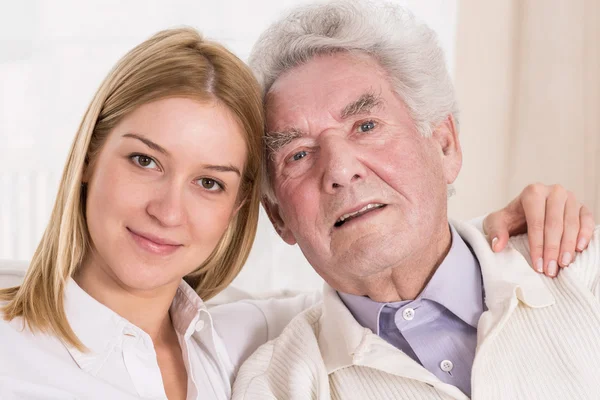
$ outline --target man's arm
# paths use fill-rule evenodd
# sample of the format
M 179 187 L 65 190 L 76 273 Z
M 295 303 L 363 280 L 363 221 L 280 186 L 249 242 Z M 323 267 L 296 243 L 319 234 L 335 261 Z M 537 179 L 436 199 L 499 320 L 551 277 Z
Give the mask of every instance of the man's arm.
M 223 304 L 209 308 L 218 335 L 223 340 L 235 373 L 246 359 L 258 348 L 265 343 L 279 336 L 282 331 L 293 318 L 318 302 L 321 298 L 321 292 L 316 290 L 313 292 L 300 294 L 290 297 L 277 297 L 266 299 L 258 299 L 242 300 L 227 304 Z

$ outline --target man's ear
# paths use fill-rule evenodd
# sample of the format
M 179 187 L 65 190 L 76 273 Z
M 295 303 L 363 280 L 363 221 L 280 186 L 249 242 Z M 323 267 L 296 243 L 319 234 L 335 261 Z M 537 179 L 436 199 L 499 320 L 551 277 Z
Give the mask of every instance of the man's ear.
M 436 127 L 432 134 L 432 138 L 437 141 L 440 147 L 442 155 L 442 163 L 447 183 L 450 184 L 454 182 L 458 175 L 462 166 L 462 151 L 453 115 L 449 114 L 445 120 Z
M 280 210 L 278 204 L 272 202 L 264 196 L 262 202 L 264 208 L 274 228 L 278 234 L 287 244 L 292 245 L 297 243 L 294 236 L 291 232 L 287 227 L 281 215 Z

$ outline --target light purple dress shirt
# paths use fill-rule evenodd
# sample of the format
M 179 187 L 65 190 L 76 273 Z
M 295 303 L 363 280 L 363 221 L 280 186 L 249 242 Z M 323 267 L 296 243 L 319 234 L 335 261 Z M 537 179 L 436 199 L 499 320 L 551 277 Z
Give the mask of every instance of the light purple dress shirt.
M 481 314 L 485 311 L 481 271 L 478 261 L 471 250 L 458 234 L 451 225 L 452 243 L 449 252 L 421 294 L 414 300 L 386 303 L 376 302 L 365 296 L 358 296 L 338 292 L 339 296 L 358 322 L 388 342 L 404 352 L 443 381 L 459 388 L 469 397 L 471 393 L 471 371 L 477 343 L 477 324 Z

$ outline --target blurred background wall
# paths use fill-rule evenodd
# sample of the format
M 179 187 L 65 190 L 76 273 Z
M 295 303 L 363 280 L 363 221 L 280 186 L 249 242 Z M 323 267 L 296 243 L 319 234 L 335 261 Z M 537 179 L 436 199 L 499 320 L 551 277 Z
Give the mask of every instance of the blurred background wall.
M 499 208 L 530 182 L 561 183 L 573 191 L 600 217 L 600 42 L 599 23 L 600 3 L 595 0 L 506 0 L 495 2 L 482 2 L 475 0 L 396 0 L 410 9 L 437 32 L 455 82 L 461 107 L 461 138 L 464 151 L 464 167 L 457 183 L 457 195 L 450 200 L 450 215 L 456 218 L 469 218 Z M 0 4 L 0 259 L 30 259 L 48 219 L 66 154 L 83 113 L 105 74 L 125 52 L 160 29 L 184 25 L 195 27 L 209 37 L 223 43 L 244 60 L 261 31 L 284 10 L 307 0 L 222 0 L 218 1 L 98 0 L 20 0 Z M 263 213 L 256 243 L 248 264 L 234 284 L 251 292 L 281 289 L 303 290 L 318 287 L 320 279 L 305 262 L 298 248 L 288 246 L 279 239 Z
M 451 204 L 456 215 L 463 217 L 500 207 L 530 182 L 561 183 L 573 192 L 600 218 L 600 2 L 596 0 L 512 0 L 494 1 L 460 0 L 457 24 L 454 78 L 461 110 L 461 132 L 465 166 L 457 183 L 458 196 Z

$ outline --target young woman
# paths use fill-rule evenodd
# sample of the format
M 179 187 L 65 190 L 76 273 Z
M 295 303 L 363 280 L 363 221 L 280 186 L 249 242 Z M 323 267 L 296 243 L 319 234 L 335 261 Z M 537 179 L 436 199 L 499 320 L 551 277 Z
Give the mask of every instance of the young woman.
M 11 324 L 2 328 L 0 393 L 16 398 L 39 396 L 43 398 L 195 398 L 200 394 L 212 398 L 227 399 L 229 391 L 221 362 L 225 350 L 208 325 L 211 320 L 198 294 L 206 300 L 227 286 L 242 267 L 254 238 L 258 216 L 261 156 L 262 106 L 257 85 L 249 69 L 235 56 L 217 44 L 203 40 L 194 30 L 183 29 L 161 32 L 128 53 L 109 74 L 90 104 L 69 154 L 52 216 L 22 285 L 2 292 L 4 318 Z M 7 377 L 6 366 L 17 374 Z M 19 371 L 27 371 L 26 377 L 19 377 Z
M 222 46 L 204 39 L 191 29 L 162 31 L 128 53 L 108 75 L 89 106 L 70 151 L 50 221 L 21 286 L 0 291 L 3 318 L 0 323 L 0 399 L 42 398 L 47 399 L 165 399 L 229 398 L 231 381 L 237 367 L 250 352 L 282 329 L 292 316 L 311 303 L 309 297 L 220 307 L 212 317 L 203 302 L 224 289 L 239 272 L 248 255 L 256 230 L 260 197 L 262 107 L 258 86 L 249 69 Z M 519 204 L 492 216 L 490 226 L 498 222 L 502 233 L 510 222 L 524 224 L 523 209 Z M 531 207 L 544 209 L 546 198 L 529 196 Z

